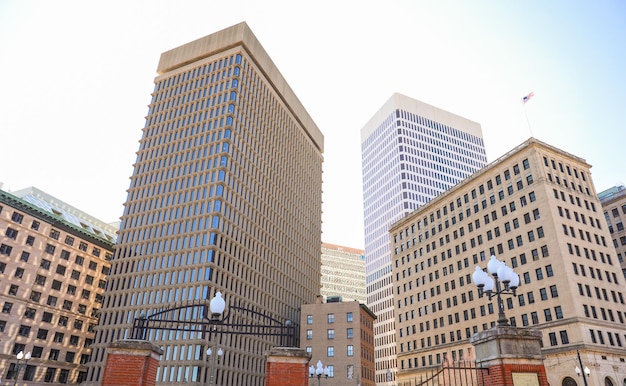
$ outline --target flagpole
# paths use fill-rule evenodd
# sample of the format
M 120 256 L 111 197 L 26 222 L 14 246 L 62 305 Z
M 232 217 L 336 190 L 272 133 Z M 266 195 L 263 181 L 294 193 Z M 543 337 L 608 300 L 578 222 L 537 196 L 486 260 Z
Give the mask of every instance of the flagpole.
M 533 134 L 529 119 L 526 111 L 525 104 L 523 101 L 523 109 L 527 123 L 531 139 L 533 136 Z
M 533 97 L 534 97 L 534 92 L 530 92 L 530 93 L 522 98 L 523 109 L 527 123 L 531 139 L 533 136 L 533 134 L 529 119 L 527 113 L 525 106 L 526 103 Z

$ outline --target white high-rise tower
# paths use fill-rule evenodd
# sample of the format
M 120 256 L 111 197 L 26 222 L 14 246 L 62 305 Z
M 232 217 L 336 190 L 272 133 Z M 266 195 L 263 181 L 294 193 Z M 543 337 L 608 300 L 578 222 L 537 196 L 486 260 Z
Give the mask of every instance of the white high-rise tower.
M 395 93 L 361 130 L 366 270 L 367 290 L 367 304 L 377 316 L 375 327 L 376 367 L 376 382 L 380 385 L 391 385 L 395 378 L 396 369 L 395 326 L 389 228 L 395 222 L 480 169 L 487 164 L 481 128 L 479 124 L 400 94 Z

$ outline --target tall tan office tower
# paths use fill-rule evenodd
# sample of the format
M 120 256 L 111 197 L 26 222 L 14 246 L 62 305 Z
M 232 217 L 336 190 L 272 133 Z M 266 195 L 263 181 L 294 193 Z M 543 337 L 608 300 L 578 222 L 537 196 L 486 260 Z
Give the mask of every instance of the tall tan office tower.
M 486 164 L 486 157 L 480 124 L 400 94 L 394 94 L 361 130 L 365 241 L 367 305 L 378 316 L 375 323 L 376 381 L 378 385 L 396 385 L 396 354 L 391 256 L 389 248 L 389 226 L 398 220 L 456 184 Z
M 107 343 L 130 336 L 131 324 L 135 318 L 182 304 L 206 301 L 220 290 L 227 303 L 266 313 L 277 320 L 298 322 L 300 304 L 313 303 L 320 287 L 321 200 L 323 136 L 247 25 L 242 23 L 161 54 L 154 89 L 128 192 L 116 252 L 112 261 L 112 274 L 96 338 L 88 383 L 97 384 L 102 378 Z M 276 337 L 221 334 L 209 343 L 205 334 L 150 330 L 147 339 L 164 349 L 157 376 L 157 385 L 209 384 L 209 379 L 216 385 L 263 385 L 265 368 L 264 351 L 281 343 Z M 214 362 L 206 356 L 207 345 L 219 345 L 224 354 Z

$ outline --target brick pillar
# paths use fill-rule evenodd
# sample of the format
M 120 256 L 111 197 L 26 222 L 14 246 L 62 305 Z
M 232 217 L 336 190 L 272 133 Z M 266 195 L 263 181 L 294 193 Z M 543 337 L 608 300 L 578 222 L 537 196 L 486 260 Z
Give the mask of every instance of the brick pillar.
M 272 349 L 265 353 L 267 358 L 266 371 L 266 386 L 308 386 L 308 364 L 312 355 L 305 350 L 297 348 L 290 348 L 278 347 Z
M 138 340 L 121 340 L 112 343 L 108 346 L 106 363 L 102 382 L 100 386 L 154 386 L 156 382 L 156 375 L 160 357 L 163 353 L 162 349 L 146 341 Z
M 525 329 L 509 326 L 497 326 L 489 330 L 478 333 L 471 337 L 470 341 L 475 347 L 476 362 L 478 367 L 487 368 L 489 371 L 482 371 L 479 375 L 484 379 L 484 384 L 492 386 L 512 386 L 517 384 L 543 386 L 549 386 L 541 352 L 541 331 L 534 329 Z

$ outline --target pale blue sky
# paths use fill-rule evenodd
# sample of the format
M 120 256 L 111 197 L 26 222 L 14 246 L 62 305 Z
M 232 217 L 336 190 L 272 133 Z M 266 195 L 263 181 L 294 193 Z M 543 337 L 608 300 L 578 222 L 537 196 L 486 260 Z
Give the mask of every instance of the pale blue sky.
M 360 129 L 395 91 L 481 123 L 490 163 L 531 136 L 520 99 L 533 90 L 536 96 L 525 106 L 534 137 L 585 159 L 593 166 L 592 175 L 598 192 L 626 181 L 623 152 L 626 136 L 622 110 L 626 108 L 626 2 L 621 0 L 575 1 L 326 1 L 62 1 L 0 0 L 0 178 L 5 190 L 35 186 L 103 220 L 114 222 L 122 213 L 126 193 L 160 53 L 244 20 L 248 23 L 325 136 L 323 241 L 359 248 L 363 247 L 360 157 Z

